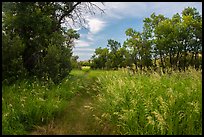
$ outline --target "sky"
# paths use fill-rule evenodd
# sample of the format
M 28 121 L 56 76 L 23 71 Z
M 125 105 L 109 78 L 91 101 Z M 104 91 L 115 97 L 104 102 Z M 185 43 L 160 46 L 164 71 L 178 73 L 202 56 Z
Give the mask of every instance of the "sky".
M 86 25 L 86 29 L 82 27 L 78 27 L 73 29 L 77 30 L 80 35 L 80 39 L 75 41 L 75 46 L 73 50 L 73 55 L 78 55 L 79 57 L 78 61 L 82 61 L 89 60 L 94 53 L 95 49 L 99 47 L 106 48 L 108 39 L 112 39 L 117 41 L 122 44 L 127 38 L 125 32 L 128 28 L 132 28 L 137 31 L 142 31 L 143 23 L 143 19 L 150 16 L 154 11 L 156 15 L 161 14 L 165 16 L 170 18 L 177 13 L 181 14 L 184 8 L 189 7 L 195 7 L 200 13 L 202 16 L 202 2 L 105 2 L 104 5 L 96 1 L 95 4 L 105 11 L 105 14 L 98 13 L 95 15 L 86 15 L 87 24 Z

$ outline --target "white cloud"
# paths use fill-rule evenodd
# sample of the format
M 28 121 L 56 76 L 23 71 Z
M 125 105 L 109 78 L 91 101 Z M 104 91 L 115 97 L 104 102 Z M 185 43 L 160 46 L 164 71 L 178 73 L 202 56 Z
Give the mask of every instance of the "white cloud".
M 88 26 L 87 27 L 89 31 L 87 34 L 83 34 L 80 40 L 76 40 L 75 43 L 75 49 L 74 47 L 73 52 L 74 54 L 84 58 L 88 58 L 87 59 L 91 57 L 94 52 L 95 49 L 89 48 L 86 47 L 90 47 L 93 43 L 95 39 L 96 36 L 95 35 L 103 29 L 106 25 L 105 21 L 103 21 L 97 18 L 90 18 L 90 17 L 86 20 L 88 20 L 88 24 L 87 24 Z
M 83 56 L 89 56 L 90 54 L 91 53 L 81 52 L 74 52 L 74 55 Z
M 88 33 L 86 34 L 81 34 L 80 38 L 81 38 L 80 40 L 76 40 L 75 43 L 75 47 L 87 47 L 91 46 L 91 45 L 94 41 L 95 39 L 96 41 L 96 34 L 102 30 L 106 25 L 107 24 L 103 21 L 97 18 L 90 18 L 90 17 L 86 20 L 88 20 L 88 25 L 87 23 Z M 94 51 L 93 49 L 92 51 Z
M 75 43 L 75 47 L 88 47 L 93 43 L 88 41 L 82 40 L 76 40 Z
M 148 4 L 153 6 L 150 7 L 150 11 L 152 11 L 153 13 L 153 11 L 157 14 L 162 14 L 166 16 L 167 17 L 173 17 L 171 16 L 177 13 L 181 14 L 181 12 L 185 9 L 183 8 L 191 7 L 195 7 L 202 15 L 202 3 L 200 2 L 167 2 L 169 3 L 165 2 L 158 2 L 154 3 L 152 2 Z
M 96 49 L 92 48 L 87 48 L 77 47 L 73 49 L 74 52 L 79 51 L 85 51 L 83 52 L 90 51 L 94 51 Z
M 111 17 L 112 18 L 123 19 L 121 18 L 128 17 L 142 17 L 146 11 L 147 10 L 143 10 L 148 8 L 146 3 L 142 2 L 106 2 L 105 4 L 107 7 L 106 12 L 107 16 Z
M 154 12 L 157 14 L 162 14 L 169 17 L 176 13 L 180 13 L 185 7 L 189 7 L 188 6 L 197 8 L 200 13 L 202 13 L 202 3 L 200 2 L 107 2 L 105 3 L 106 13 L 105 18 L 110 19 L 120 19 L 128 17 L 143 18 L 148 17 Z
M 88 21 L 88 28 L 91 34 L 95 34 L 102 30 L 106 25 L 105 21 L 103 21 L 97 18 L 89 18 Z
M 75 55 L 79 56 L 79 61 L 85 60 L 89 60 L 94 53 L 88 52 L 74 52 L 73 55 Z
M 93 41 L 94 41 L 94 35 L 90 33 L 88 33 L 87 38 L 88 40 Z

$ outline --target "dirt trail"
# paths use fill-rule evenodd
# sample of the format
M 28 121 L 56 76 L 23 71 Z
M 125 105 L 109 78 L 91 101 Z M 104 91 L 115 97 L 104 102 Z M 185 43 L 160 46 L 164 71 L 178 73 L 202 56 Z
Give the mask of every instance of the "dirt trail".
M 89 92 L 79 93 L 68 102 L 68 106 L 67 107 L 64 111 L 59 118 L 57 118 L 49 124 L 45 126 L 39 127 L 37 127 L 36 131 L 35 131 L 30 134 L 35 135 L 52 135 L 61 134 L 66 135 L 71 134 L 80 135 L 84 134 L 89 135 L 98 134 L 96 135 L 105 134 L 113 134 L 111 130 L 112 128 L 107 124 L 103 124 L 106 125 L 102 127 L 99 123 L 93 116 L 94 115 L 98 115 L 96 114 L 97 112 L 96 111 L 92 111 L 92 107 L 94 102 L 94 99 L 93 99 L 95 95 L 90 93 L 90 90 Z

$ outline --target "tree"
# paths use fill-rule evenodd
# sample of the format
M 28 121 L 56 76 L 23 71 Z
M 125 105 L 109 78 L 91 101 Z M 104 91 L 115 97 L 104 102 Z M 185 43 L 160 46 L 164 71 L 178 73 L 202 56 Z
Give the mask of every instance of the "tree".
M 126 30 L 126 35 L 129 36 L 129 39 L 126 40 L 125 45 L 129 47 L 132 55 L 132 59 L 134 64 L 135 64 L 136 68 L 136 70 L 139 66 L 142 71 L 143 67 L 145 67 L 149 68 L 152 65 L 151 60 L 151 44 L 149 40 L 148 39 L 147 31 L 142 32 L 138 32 L 134 30 L 131 28 L 130 28 Z M 145 26 L 144 29 L 145 31 Z
M 121 46 L 122 45 L 118 42 L 114 40 L 110 39 L 109 38 L 108 43 L 107 47 L 108 47 L 110 51 L 108 64 L 110 65 L 110 69 L 111 68 L 117 69 L 119 66 L 120 61 L 121 63 L 119 56 L 121 55 L 118 54 L 118 50 Z
M 96 49 L 95 52 L 95 53 L 92 57 L 93 61 L 92 66 L 92 68 L 98 68 L 103 69 L 107 67 L 107 63 L 108 57 L 109 52 L 107 48 L 103 48 L 103 49 L 100 47 Z
M 118 67 L 121 67 L 119 68 L 129 66 L 131 65 L 129 61 L 130 61 L 129 58 L 130 60 L 129 54 L 125 47 L 124 46 L 120 48 L 119 48 L 116 54 L 117 54 L 118 64 L 119 62 Z
M 185 47 L 184 60 L 184 66 L 187 66 L 187 52 L 192 54 L 191 62 L 196 62 L 192 64 L 194 65 L 196 69 L 199 67 L 199 64 L 197 60 L 198 58 L 198 53 L 202 51 L 202 18 L 198 11 L 194 8 L 187 7 L 189 8 L 185 8 L 182 12 L 182 21 L 183 19 L 182 26 L 187 30 L 183 31 L 186 32 L 186 38 L 184 42 Z M 193 60 L 193 56 L 195 56 L 195 60 Z
M 77 60 L 79 59 L 79 56 L 75 55 L 77 56 L 72 56 L 71 59 L 71 64 L 72 68 L 79 69 L 80 67 L 80 65 Z
M 138 32 L 137 32 L 131 28 L 128 29 L 125 31 L 126 36 L 129 36 L 129 39 L 128 39 L 124 42 L 124 46 L 127 47 L 128 47 L 131 58 L 131 62 L 135 64 L 137 70 L 139 60 L 138 56 L 139 58 L 139 50 L 137 46 L 136 47 L 137 41 Z
M 83 26 L 84 15 L 81 13 L 89 11 L 92 15 L 97 7 L 99 10 L 104 11 L 98 7 L 98 6 L 92 3 L 70 2 L 10 2 L 6 3 L 6 2 L 2 4 L 3 14 L 3 19 L 2 26 L 6 34 L 10 34 L 11 38 L 17 36 L 18 36 L 24 45 L 24 48 L 22 52 L 22 56 L 23 64 L 26 69 L 30 75 L 36 75 L 40 77 L 43 72 L 51 74 L 42 69 L 48 68 L 43 65 L 43 60 L 47 60 L 46 55 L 52 52 L 49 50 L 56 49 L 53 47 L 57 46 L 59 53 L 62 57 L 57 61 L 66 61 L 63 59 L 67 58 L 67 62 L 63 65 L 63 62 L 61 62 L 61 65 L 67 68 L 57 68 L 61 70 L 55 72 L 63 73 L 64 76 L 64 72 L 60 71 L 63 70 L 68 72 L 71 70 L 70 59 L 72 52 L 73 40 L 79 38 L 79 34 L 76 33 L 76 31 L 68 29 L 69 30 L 62 28 L 62 23 L 67 23 L 66 18 L 73 20 L 72 24 L 73 23 L 78 23 Z M 49 64 L 44 63 L 44 65 Z M 58 75 L 57 73 L 54 75 Z
M 21 78 L 25 76 L 26 75 L 26 71 L 23 66 L 22 53 L 24 49 L 25 46 L 20 39 L 19 36 L 11 36 L 11 34 L 3 33 L 2 33 L 2 80 L 6 80 L 7 83 L 9 83 L 13 82 L 19 78 Z
M 107 55 L 105 61 L 101 58 L 102 53 L 103 49 L 98 49 L 98 54 L 93 55 L 93 62 L 95 65 L 104 66 L 104 63 L 106 60 L 105 66 L 110 69 L 110 68 L 115 69 L 119 67 L 123 67 L 135 65 L 137 71 L 138 67 L 142 70 L 146 69 L 144 68 L 150 69 L 154 65 L 154 70 L 158 69 L 157 65 L 162 68 L 163 73 L 178 69 L 181 71 L 182 70 L 188 69 L 189 66 L 193 66 L 197 69 L 202 66 L 201 59 L 202 61 L 202 18 L 195 8 L 188 7 L 183 10 L 181 15 L 177 13 L 171 18 L 167 18 L 162 14 L 157 15 L 156 16 L 154 12 L 150 17 L 143 20 L 144 24 L 142 33 L 131 28 L 127 29 L 125 33 L 128 38 L 124 42 L 122 48 L 119 42 L 110 39 L 107 46 L 110 52 Z M 100 64 L 103 62 L 103 65 Z
M 159 56 L 161 65 L 164 70 L 166 67 L 170 67 L 175 69 L 178 67 L 181 71 L 181 69 L 185 70 L 190 65 L 196 64 L 192 63 L 197 61 L 193 60 L 194 55 L 196 58 L 196 52 L 198 53 L 202 50 L 201 46 L 202 40 L 200 40 L 202 37 L 201 33 L 202 31 L 202 19 L 198 12 L 197 12 L 195 8 L 185 8 L 182 13 L 182 18 L 178 13 L 174 15 L 173 15 L 172 19 L 167 18 L 162 15 L 157 16 L 153 13 L 150 17 L 145 19 L 145 23 L 148 31 L 148 36 L 152 37 L 152 45 L 154 50 L 154 54 L 155 62 L 156 64 L 157 53 Z M 190 58 L 189 60 L 190 56 L 191 54 L 191 60 Z M 198 68 L 199 64 L 197 67 Z

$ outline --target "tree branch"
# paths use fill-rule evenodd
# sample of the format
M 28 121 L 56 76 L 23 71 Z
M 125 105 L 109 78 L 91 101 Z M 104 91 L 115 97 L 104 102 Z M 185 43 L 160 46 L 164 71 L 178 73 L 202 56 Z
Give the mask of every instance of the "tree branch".
M 66 12 L 60 17 L 59 22 L 59 26 L 61 24 L 61 20 L 65 17 L 69 15 L 75 8 L 75 7 L 81 3 L 82 2 L 77 2 L 76 4 L 71 7 L 72 8 L 67 11 L 63 11 Z

